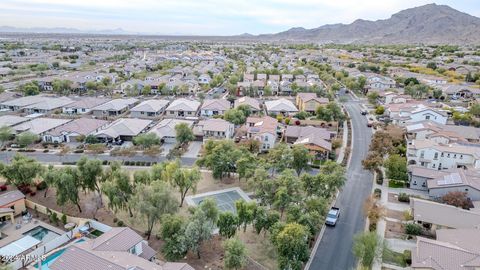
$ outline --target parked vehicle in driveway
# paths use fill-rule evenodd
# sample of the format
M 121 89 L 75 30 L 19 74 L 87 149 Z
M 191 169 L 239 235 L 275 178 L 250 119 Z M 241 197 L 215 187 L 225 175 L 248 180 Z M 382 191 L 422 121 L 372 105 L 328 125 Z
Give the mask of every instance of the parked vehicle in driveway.
M 325 224 L 329 226 L 335 226 L 340 215 L 340 211 L 339 208 L 335 207 L 331 207 L 331 208 L 328 213 L 326 219 Z
M 366 110 L 362 110 L 361 113 L 361 115 L 367 115 L 368 112 Z

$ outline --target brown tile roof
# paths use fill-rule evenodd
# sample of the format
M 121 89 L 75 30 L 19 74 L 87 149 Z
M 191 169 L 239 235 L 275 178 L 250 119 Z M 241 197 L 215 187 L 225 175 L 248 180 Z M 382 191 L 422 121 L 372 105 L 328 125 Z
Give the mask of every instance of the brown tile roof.
M 285 131 L 285 136 L 287 137 L 298 138 L 311 135 L 321 138 L 325 140 L 330 140 L 332 132 L 329 131 L 323 128 L 321 128 L 310 126 L 287 126 L 286 130 Z
M 7 192 L 0 195 L 0 207 L 11 203 L 21 199 L 25 199 L 25 195 L 21 192 L 18 190 L 13 190 L 8 192 Z

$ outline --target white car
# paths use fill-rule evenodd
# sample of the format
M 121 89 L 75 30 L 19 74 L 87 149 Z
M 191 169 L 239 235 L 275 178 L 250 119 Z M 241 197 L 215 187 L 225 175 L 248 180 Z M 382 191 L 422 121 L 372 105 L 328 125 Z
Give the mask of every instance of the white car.
M 332 207 L 329 211 L 326 218 L 325 224 L 329 226 L 335 226 L 339 217 L 340 213 L 340 212 L 339 208 L 335 207 Z

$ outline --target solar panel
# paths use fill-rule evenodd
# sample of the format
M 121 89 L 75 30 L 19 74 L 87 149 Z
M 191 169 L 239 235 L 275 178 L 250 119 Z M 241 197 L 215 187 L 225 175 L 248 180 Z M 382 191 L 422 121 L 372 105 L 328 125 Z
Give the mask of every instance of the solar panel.
M 437 183 L 440 186 L 447 185 L 460 184 L 463 182 L 459 173 L 451 173 L 453 174 L 445 175 L 442 180 L 438 180 Z

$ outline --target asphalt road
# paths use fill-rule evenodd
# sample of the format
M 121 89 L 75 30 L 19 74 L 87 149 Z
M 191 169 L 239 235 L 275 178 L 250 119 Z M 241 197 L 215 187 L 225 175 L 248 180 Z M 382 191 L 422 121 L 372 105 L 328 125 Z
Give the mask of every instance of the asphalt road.
M 327 227 L 313 259 L 309 269 L 314 270 L 346 270 L 355 269 L 356 263 L 356 259 L 352 252 L 353 236 L 357 233 L 364 230 L 365 224 L 365 219 L 363 215 L 363 205 L 364 201 L 371 193 L 373 176 L 370 172 L 363 169 L 361 162 L 367 154 L 372 134 L 371 129 L 366 126 L 367 122 L 366 117 L 361 115 L 361 108 L 359 102 L 351 100 L 345 103 L 345 107 L 350 115 L 352 120 L 353 140 L 350 165 L 347 171 L 347 181 L 340 193 L 335 205 L 340 208 L 341 214 L 338 222 L 335 227 Z

